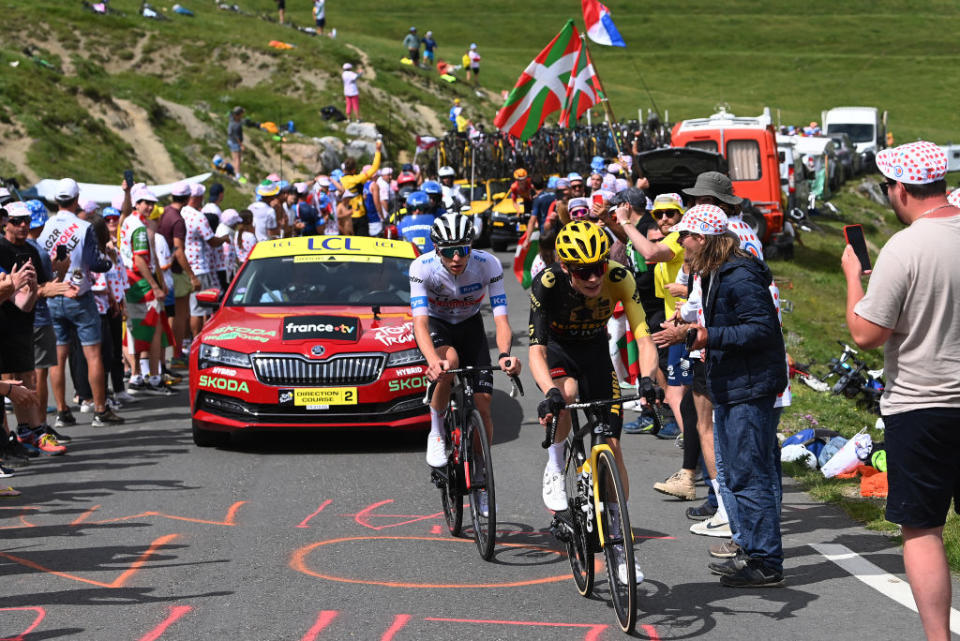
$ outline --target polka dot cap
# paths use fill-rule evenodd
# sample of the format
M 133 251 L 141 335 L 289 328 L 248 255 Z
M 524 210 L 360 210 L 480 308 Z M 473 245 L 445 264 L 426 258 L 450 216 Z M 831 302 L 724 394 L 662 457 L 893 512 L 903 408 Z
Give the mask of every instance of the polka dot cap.
M 882 150 L 877 154 L 876 163 L 879 170 L 886 178 L 902 183 L 919 185 L 935 182 L 942 179 L 947 172 L 948 162 L 947 156 L 939 146 L 931 142 L 925 141 L 919 141 L 902 145 L 895 148 Z
M 951 192 L 948 196 L 948 202 L 954 206 L 960 208 L 960 187 Z
M 681 222 L 671 228 L 671 232 L 687 231 L 693 233 L 704 235 L 723 235 L 727 229 L 727 217 L 722 209 L 714 205 L 702 204 L 690 208 L 684 215 Z

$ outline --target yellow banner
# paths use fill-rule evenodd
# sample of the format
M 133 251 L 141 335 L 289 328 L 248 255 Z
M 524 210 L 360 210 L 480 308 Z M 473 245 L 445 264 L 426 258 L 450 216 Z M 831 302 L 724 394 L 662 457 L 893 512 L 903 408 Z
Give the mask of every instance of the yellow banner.
M 356 387 L 343 387 L 341 388 L 303 388 L 294 390 L 294 405 L 299 406 L 324 405 L 354 405 L 358 403 Z

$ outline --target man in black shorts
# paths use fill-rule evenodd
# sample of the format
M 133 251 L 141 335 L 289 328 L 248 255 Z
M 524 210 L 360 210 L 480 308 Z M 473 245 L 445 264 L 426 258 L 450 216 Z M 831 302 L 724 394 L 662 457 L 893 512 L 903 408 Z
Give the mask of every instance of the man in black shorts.
M 557 433 L 544 471 L 542 497 L 546 506 L 555 512 L 568 508 L 562 470 L 564 441 L 571 427 L 570 413 L 562 410 L 563 406 L 578 398 L 582 401 L 619 398 L 620 386 L 608 352 L 606 326 L 618 301 L 622 303 L 631 329 L 638 342 L 641 374 L 640 392 L 648 395 L 654 388 L 651 378 L 658 368 L 656 348 L 650 338 L 632 274 L 622 265 L 608 260 L 610 243 L 606 234 L 592 222 L 571 222 L 561 230 L 556 240 L 556 252 L 559 263 L 549 266 L 536 277 L 531 289 L 530 334 L 530 368 L 535 381 L 547 397 L 537 408 L 541 423 L 547 426 L 555 414 L 560 413 Z M 608 441 L 616 457 L 625 488 L 629 492 L 628 478 L 619 444 L 622 423 L 621 406 L 615 405 L 610 408 L 609 425 L 616 435 Z
M 908 227 L 891 237 L 880 253 L 870 275 L 868 291 L 864 295 L 860 262 L 850 244 L 845 249 L 841 264 L 847 283 L 846 321 L 853 339 L 860 348 L 871 349 L 884 345 L 884 361 L 887 383 L 879 408 L 884 419 L 889 487 L 885 518 L 902 526 L 905 568 L 927 640 L 947 641 L 950 637 L 951 576 L 941 536 L 951 501 L 960 501 L 960 324 L 957 320 L 957 295 L 960 290 L 960 264 L 955 255 L 960 243 L 960 210 L 949 203 L 946 196 L 947 156 L 937 144 L 921 141 L 879 151 L 875 163 L 886 180 L 881 186 L 899 220 Z

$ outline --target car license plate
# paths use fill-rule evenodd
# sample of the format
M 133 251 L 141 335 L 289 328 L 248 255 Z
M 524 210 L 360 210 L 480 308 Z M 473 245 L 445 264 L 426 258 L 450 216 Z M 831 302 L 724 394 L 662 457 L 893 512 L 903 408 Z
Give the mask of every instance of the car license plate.
M 504 223 L 500 221 L 494 221 L 493 224 L 493 226 L 500 227 L 504 226 Z
M 335 405 L 353 405 L 357 404 L 357 387 L 343 387 L 341 388 L 306 388 L 294 390 L 294 404 L 297 406 L 304 406 L 312 409 L 312 406 Z

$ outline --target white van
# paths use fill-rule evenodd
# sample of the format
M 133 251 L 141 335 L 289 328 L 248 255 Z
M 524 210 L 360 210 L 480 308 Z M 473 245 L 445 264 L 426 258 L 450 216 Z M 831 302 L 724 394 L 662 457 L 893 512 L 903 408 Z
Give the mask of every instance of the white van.
M 862 166 L 868 171 L 872 171 L 875 167 L 874 161 L 878 151 L 886 147 L 886 134 L 887 112 L 881 112 L 875 107 L 852 106 L 854 107 L 837 107 L 821 113 L 821 126 L 824 133 L 847 133 L 863 160 Z

